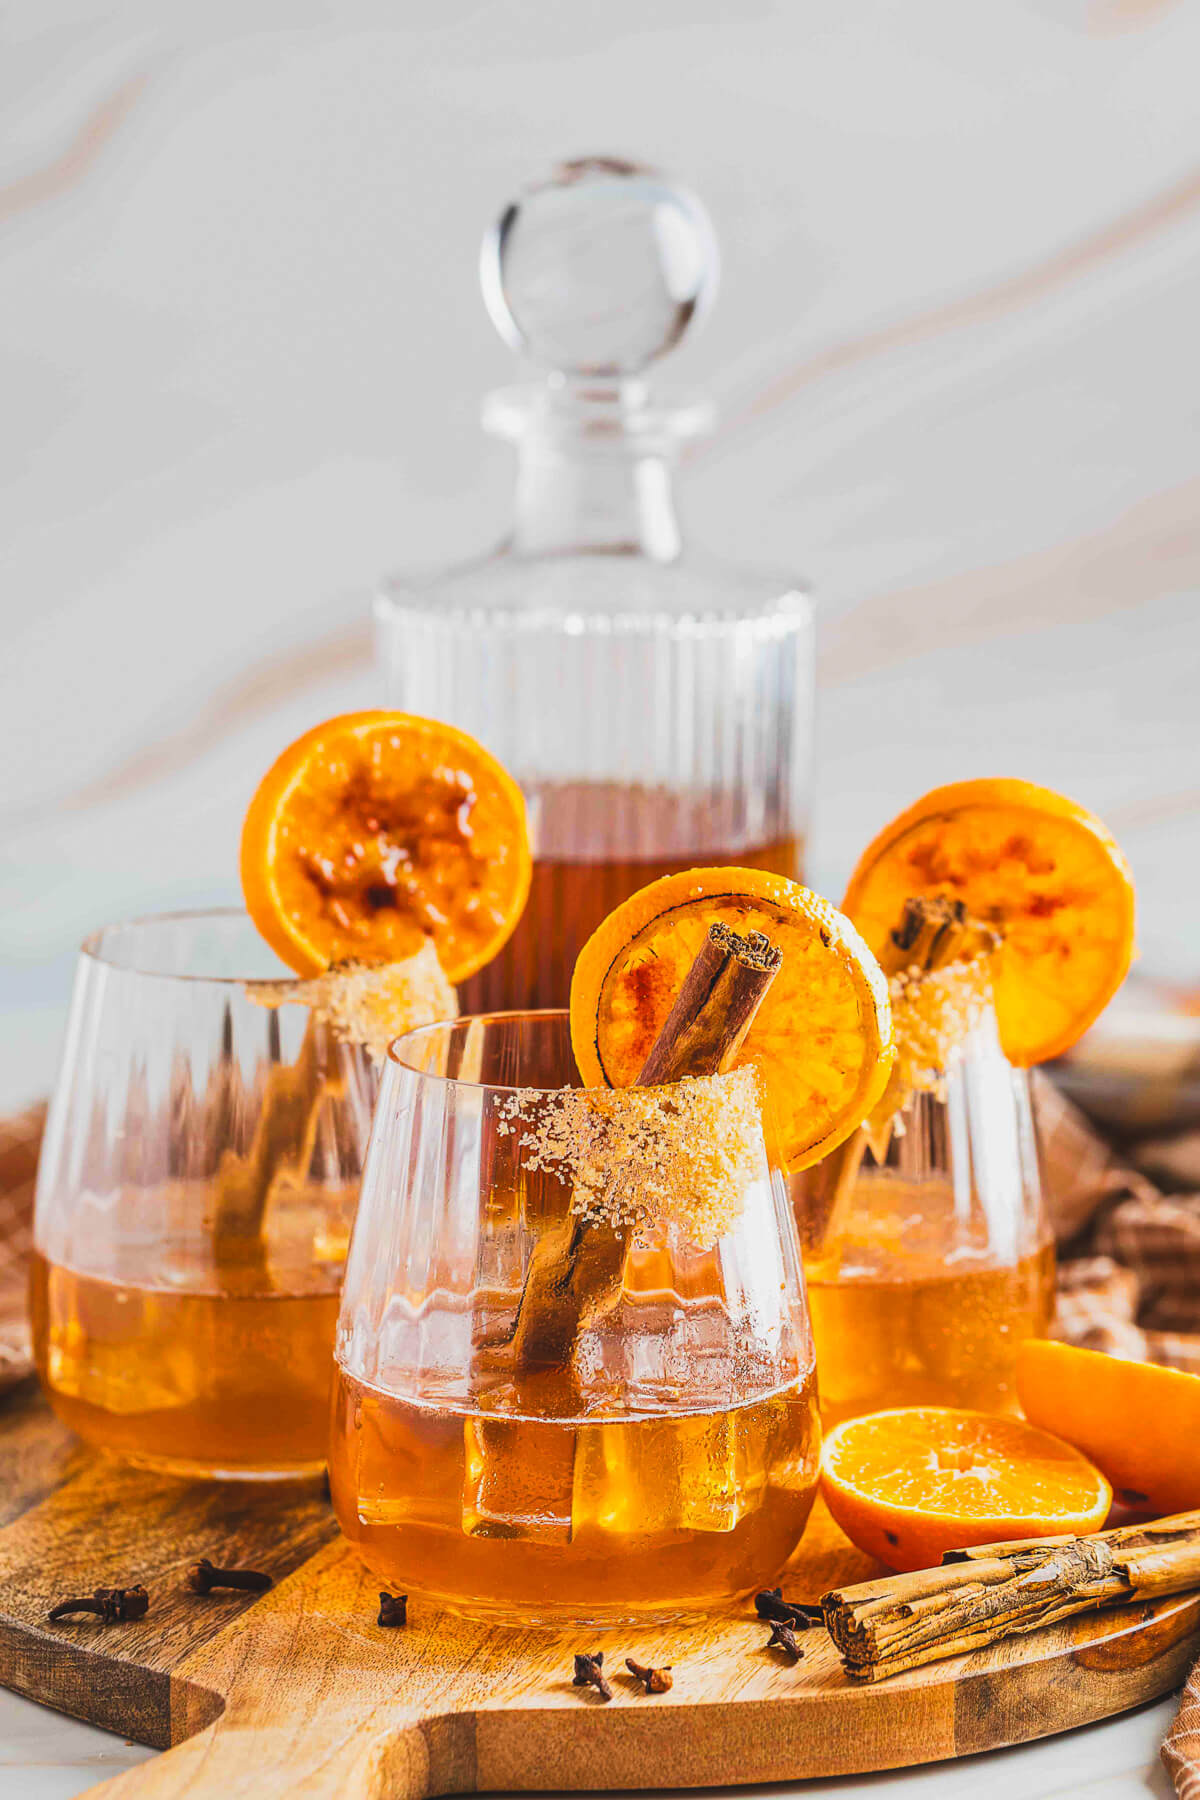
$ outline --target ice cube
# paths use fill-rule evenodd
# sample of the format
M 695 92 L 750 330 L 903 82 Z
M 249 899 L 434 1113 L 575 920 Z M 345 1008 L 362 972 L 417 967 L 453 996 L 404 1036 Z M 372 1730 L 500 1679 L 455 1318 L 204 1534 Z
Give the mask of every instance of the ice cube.
M 466 1535 L 509 1538 L 562 1546 L 571 1541 L 576 1432 L 573 1424 L 471 1414 L 464 1419 L 465 1460 L 461 1505 L 462 1528 Z
M 573 1503 L 574 1536 L 578 1540 L 597 1534 L 667 1542 L 687 1532 L 729 1533 L 760 1501 L 765 1476 L 763 1458 L 753 1456 L 754 1432 L 748 1432 L 741 1410 L 582 1425 L 576 1458 Z
M 461 1422 L 459 1417 L 429 1409 L 401 1408 L 378 1402 L 372 1395 L 364 1395 L 356 1408 L 357 1512 L 361 1523 L 374 1526 L 433 1526 L 457 1532 L 458 1518 L 454 1498 L 461 1455 Z

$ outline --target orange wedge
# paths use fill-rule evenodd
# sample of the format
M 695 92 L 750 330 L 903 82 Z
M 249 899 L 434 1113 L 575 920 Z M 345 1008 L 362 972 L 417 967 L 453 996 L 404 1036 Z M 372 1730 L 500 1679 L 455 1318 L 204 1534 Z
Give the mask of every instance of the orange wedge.
M 795 1170 L 818 1160 L 856 1128 L 882 1094 L 894 1055 L 886 981 L 857 932 L 829 903 L 785 877 L 756 869 L 704 868 L 666 876 L 639 891 L 612 912 L 583 947 L 575 965 L 570 1000 L 573 1049 L 584 1083 L 620 1087 L 633 1084 L 712 923 L 721 922 L 740 934 L 763 931 L 783 954 L 783 964 L 757 1014 L 736 1062 L 761 1071 L 788 1165 Z
M 1139 1363 L 1048 1340 L 1026 1342 L 1017 1355 L 1016 1384 L 1022 1406 L 1031 1422 L 1052 1431 L 1087 1454 L 1105 1474 L 1122 1504 L 1159 1515 L 1200 1508 L 1200 1376 L 1151 1364 Z
M 856 1546 L 892 1568 L 905 1571 L 937 1565 L 947 1551 L 985 1543 L 1091 1532 L 1101 1528 L 1111 1505 L 1112 1491 L 1102 1472 L 1067 1443 L 1022 1421 L 973 1411 L 943 1408 L 909 1408 L 878 1412 L 847 1421 L 830 1432 L 822 1449 L 821 1491 L 836 1522 Z
M 346 960 L 374 963 L 405 960 L 431 940 L 449 981 L 459 983 L 490 960 L 512 934 L 525 904 L 531 879 L 531 859 L 523 795 L 512 778 L 476 741 L 451 726 L 396 712 L 368 711 L 341 715 L 310 730 L 284 751 L 260 783 L 245 817 L 241 843 L 241 878 L 247 908 L 259 932 L 287 964 L 306 977 Z
M 1019 1067 L 1039 1063 L 1067 1050 L 1096 1018 L 1127 974 L 1134 943 L 1134 894 L 1131 873 L 1113 837 L 1093 814 L 1053 791 L 1015 779 L 979 779 L 934 789 L 884 828 L 863 854 L 852 875 L 842 906 L 878 955 L 900 921 L 904 902 L 911 895 L 943 895 L 964 900 L 969 915 L 997 926 L 1004 940 L 995 970 L 995 996 L 1000 1036 L 1008 1059 Z

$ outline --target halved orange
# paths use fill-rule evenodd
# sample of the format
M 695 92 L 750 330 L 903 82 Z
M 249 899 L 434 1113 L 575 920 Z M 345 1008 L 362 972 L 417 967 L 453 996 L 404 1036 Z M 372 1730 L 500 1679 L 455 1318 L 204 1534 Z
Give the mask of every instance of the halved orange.
M 531 858 L 523 795 L 512 778 L 475 740 L 452 726 L 389 710 L 343 714 L 311 729 L 285 750 L 260 783 L 245 817 L 241 843 L 241 878 L 247 909 L 262 936 L 290 966 L 306 977 L 347 959 L 373 963 L 404 960 L 432 940 L 448 980 L 459 983 L 491 959 L 512 934 L 528 896 Z
M 633 1085 L 712 924 L 720 922 L 742 935 L 761 930 L 783 954 L 782 966 L 757 1013 L 736 1062 L 756 1066 L 763 1077 L 788 1165 L 796 1170 L 818 1160 L 856 1128 L 882 1094 L 894 1056 L 886 981 L 855 929 L 829 903 L 785 877 L 754 869 L 702 868 L 665 876 L 637 892 L 611 913 L 582 948 L 574 968 L 570 1002 L 573 1049 L 584 1083 L 620 1087 Z
M 961 898 L 971 916 L 995 925 L 1003 937 L 994 975 L 999 1034 L 1009 1061 L 1021 1067 L 1039 1063 L 1067 1050 L 1096 1018 L 1128 973 L 1134 943 L 1134 891 L 1130 871 L 1113 837 L 1095 816 L 1068 798 L 1021 780 L 996 778 L 960 782 L 931 791 L 886 826 L 863 853 L 851 877 L 842 906 L 878 955 L 900 922 L 905 899 L 921 894 Z
M 1079 1451 L 1055 1436 L 1013 1418 L 950 1408 L 904 1408 L 860 1416 L 835 1427 L 823 1443 L 821 1490 L 832 1516 L 855 1545 L 895 1570 L 910 1570 L 937 1565 L 947 1551 L 985 1543 L 1091 1532 L 1101 1529 L 1112 1502 L 1112 1490 L 1104 1475 Z
M 1021 1346 L 1016 1365 L 1016 1389 L 1028 1419 L 1084 1451 L 1107 1476 L 1121 1504 L 1160 1515 L 1200 1508 L 1200 1376 L 1152 1364 L 1136 1362 L 1049 1340 L 1032 1340 Z

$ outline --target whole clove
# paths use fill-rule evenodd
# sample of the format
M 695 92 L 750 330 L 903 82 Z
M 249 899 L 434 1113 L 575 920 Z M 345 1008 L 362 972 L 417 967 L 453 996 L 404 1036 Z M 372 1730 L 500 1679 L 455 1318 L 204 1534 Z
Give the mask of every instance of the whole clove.
M 605 1701 L 613 1699 L 613 1689 L 603 1673 L 604 1654 L 601 1650 L 594 1653 L 575 1654 L 573 1684 L 577 1687 L 591 1686 L 597 1690 Z
M 796 1630 L 804 1630 L 824 1626 L 824 1611 L 819 1605 L 810 1605 L 789 1600 L 783 1596 L 781 1588 L 777 1587 L 771 1590 L 764 1590 L 756 1594 L 754 1603 L 759 1617 L 766 1622 L 786 1624 Z
M 672 1665 L 666 1665 L 658 1668 L 640 1664 L 632 1658 L 626 1658 L 626 1667 L 638 1682 L 642 1683 L 644 1691 L 647 1695 L 664 1693 L 673 1687 Z
M 780 1649 L 794 1662 L 801 1659 L 803 1652 L 798 1643 L 792 1625 L 777 1621 L 772 1623 L 770 1636 L 766 1647 Z
M 188 1570 L 187 1584 L 194 1593 L 204 1595 L 219 1588 L 259 1592 L 264 1592 L 272 1587 L 273 1583 L 271 1576 L 261 1572 L 247 1569 L 224 1569 L 216 1567 L 207 1557 L 201 1559 Z
M 48 1615 L 49 1622 L 57 1622 L 72 1615 L 89 1614 L 97 1616 L 105 1623 L 142 1619 L 148 1610 L 149 1596 L 144 1586 L 139 1584 L 128 1588 L 97 1588 L 91 1596 L 66 1599 L 52 1608 Z
M 379 1595 L 380 1603 L 377 1624 L 382 1627 L 389 1628 L 405 1626 L 407 1622 L 407 1594 L 394 1595 L 382 1590 Z

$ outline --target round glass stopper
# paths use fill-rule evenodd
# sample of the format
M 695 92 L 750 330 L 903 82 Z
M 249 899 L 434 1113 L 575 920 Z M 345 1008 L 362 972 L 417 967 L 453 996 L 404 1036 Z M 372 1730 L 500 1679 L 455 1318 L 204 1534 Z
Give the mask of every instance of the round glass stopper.
M 481 280 L 489 313 L 504 339 L 543 368 L 568 375 L 619 377 L 637 374 L 676 345 L 715 294 L 719 264 L 715 238 L 707 213 L 692 193 L 648 167 L 611 158 L 595 157 L 560 163 L 548 177 L 525 188 L 486 234 L 481 252 Z

